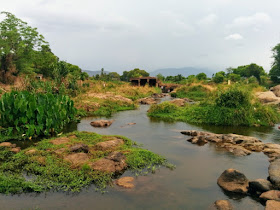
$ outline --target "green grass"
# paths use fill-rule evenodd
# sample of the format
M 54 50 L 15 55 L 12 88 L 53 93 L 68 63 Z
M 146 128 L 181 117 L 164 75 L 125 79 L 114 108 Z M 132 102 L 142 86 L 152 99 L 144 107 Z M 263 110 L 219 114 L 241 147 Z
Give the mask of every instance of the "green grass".
M 175 93 L 171 93 L 172 98 L 173 97 L 182 98 L 187 98 L 191 99 L 195 101 L 201 101 L 208 97 L 209 92 L 206 88 L 200 85 L 196 86 L 184 86 L 180 88 L 177 89 Z
M 0 147 L 0 193 L 9 194 L 33 192 L 54 191 L 65 191 L 78 192 L 85 187 L 94 184 L 97 189 L 105 189 L 107 185 L 111 185 L 114 174 L 97 171 L 94 171 L 86 164 L 78 168 L 77 167 L 73 168 L 70 164 L 52 152 L 53 151 L 60 148 L 65 147 L 65 145 L 54 145 L 50 143 L 50 139 L 44 139 L 35 146 L 26 149 L 16 154 L 12 153 L 7 149 Z M 136 143 L 125 137 L 117 136 L 105 136 L 94 133 L 82 132 L 75 132 L 65 135 L 67 136 L 76 135 L 76 138 L 71 138 L 70 144 L 81 143 L 87 144 L 89 147 L 93 146 L 99 142 L 109 140 L 113 137 L 118 137 L 123 139 L 125 143 L 117 151 L 123 151 L 127 158 L 128 170 L 139 173 L 142 171 L 151 172 L 155 172 L 155 169 L 161 165 L 173 169 L 174 166 L 169 164 L 165 158 L 161 156 L 139 147 Z M 94 153 L 90 153 L 90 161 L 94 161 L 106 156 L 111 151 L 94 151 Z M 26 154 L 25 151 L 36 148 L 37 152 L 33 154 Z
M 251 102 L 251 95 L 250 91 L 243 90 L 239 88 L 233 87 L 229 89 L 216 94 L 216 98 L 209 98 L 203 102 L 196 104 L 191 105 L 189 104 L 183 107 L 179 107 L 175 105 L 168 102 L 164 102 L 160 104 L 156 105 L 152 105 L 149 111 L 148 115 L 157 118 L 167 120 L 178 121 L 182 121 L 192 123 L 201 123 L 217 125 L 252 126 L 271 126 L 280 121 L 280 115 L 276 108 L 272 106 L 263 105 L 258 102 Z

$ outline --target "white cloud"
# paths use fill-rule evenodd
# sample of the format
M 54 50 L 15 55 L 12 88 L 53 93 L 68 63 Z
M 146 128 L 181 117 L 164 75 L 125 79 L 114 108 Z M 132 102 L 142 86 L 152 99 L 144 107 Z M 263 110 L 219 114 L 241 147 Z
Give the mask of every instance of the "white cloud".
M 207 16 L 203 18 L 198 21 L 198 25 L 200 25 L 205 26 L 214 24 L 218 20 L 218 16 L 217 15 L 212 13 L 213 14 L 210 14 Z
M 230 36 L 225 37 L 225 40 L 240 40 L 244 38 L 239 34 L 237 33 L 233 34 L 228 35 Z
M 268 14 L 264 13 L 255 13 L 254 15 L 250 16 L 241 16 L 234 19 L 232 23 L 227 27 L 234 28 L 248 27 L 252 26 L 255 27 L 259 27 L 267 23 L 271 22 L 271 18 Z

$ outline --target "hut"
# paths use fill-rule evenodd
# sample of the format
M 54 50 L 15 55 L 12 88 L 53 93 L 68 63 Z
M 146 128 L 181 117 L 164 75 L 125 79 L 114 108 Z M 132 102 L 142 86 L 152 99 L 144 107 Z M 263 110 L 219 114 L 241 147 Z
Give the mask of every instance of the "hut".
M 159 86 L 158 79 L 155 77 L 140 77 L 138 78 L 131 78 L 130 81 L 133 86 L 142 86 L 149 85 L 151 87 L 157 87 Z

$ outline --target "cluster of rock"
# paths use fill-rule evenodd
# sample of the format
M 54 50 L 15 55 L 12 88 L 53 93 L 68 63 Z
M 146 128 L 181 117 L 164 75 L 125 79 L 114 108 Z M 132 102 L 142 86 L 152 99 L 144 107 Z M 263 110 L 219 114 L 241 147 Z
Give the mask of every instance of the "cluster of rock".
M 186 141 L 199 145 L 204 145 L 208 143 L 215 143 L 218 148 L 224 149 L 229 152 L 235 155 L 240 156 L 244 156 L 249 155 L 253 152 L 262 152 L 269 157 L 270 164 L 268 169 L 269 175 L 268 180 L 264 179 L 258 179 L 250 181 L 246 178 L 246 176 L 237 170 L 233 169 L 228 169 L 224 171 L 218 179 L 218 185 L 224 190 L 229 192 L 242 194 L 247 195 L 258 195 L 260 199 L 267 201 L 266 205 L 267 205 L 266 209 L 280 209 L 280 144 L 264 143 L 259 139 L 252 137 L 234 134 L 216 134 L 208 132 L 190 130 L 187 131 L 182 131 L 181 134 L 192 136 Z
M 9 148 L 10 151 L 16 153 L 20 152 L 21 150 L 21 148 L 16 146 L 16 144 L 13 144 L 9 142 L 2 142 L 1 144 L 0 142 L 0 147 L 4 147 Z
M 97 120 L 90 123 L 90 125 L 94 127 L 108 127 L 115 121 L 113 120 Z
M 178 99 L 174 99 L 169 102 L 172 103 L 178 106 L 182 107 L 186 105 L 186 103 L 190 103 L 195 102 L 193 100 L 186 98 L 181 98 L 183 99 L 180 98 L 176 98 Z
M 157 102 L 155 98 L 151 97 L 148 97 L 140 99 L 139 98 L 138 103 L 139 103 L 143 105 L 147 105 L 156 104 Z

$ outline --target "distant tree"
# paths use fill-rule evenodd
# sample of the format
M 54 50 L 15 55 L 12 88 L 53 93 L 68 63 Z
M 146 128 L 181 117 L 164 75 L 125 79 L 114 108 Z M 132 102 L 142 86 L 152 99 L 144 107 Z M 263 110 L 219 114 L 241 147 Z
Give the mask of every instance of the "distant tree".
M 204 73 L 200 73 L 196 75 L 196 78 L 199 80 L 206 80 L 207 79 L 207 75 Z
M 211 79 L 216 83 L 222 83 L 224 81 L 225 75 L 224 77 L 225 72 L 220 72 L 216 73 L 214 77 Z
M 272 64 L 272 67 L 269 73 L 270 76 L 272 81 L 275 83 L 280 83 L 280 43 L 278 44 L 272 49 L 273 55 L 274 60 Z
M 227 75 L 228 79 L 234 82 L 236 82 L 240 81 L 241 77 L 240 75 L 232 73 L 231 73 Z
M 165 79 L 165 77 L 161 74 L 159 74 L 155 77 L 157 77 L 157 79 L 161 80 L 159 81 L 164 81 Z
M 48 45 L 43 36 L 38 33 L 37 29 L 27 25 L 27 23 L 19 19 L 14 15 L 8 12 L 1 12 L 0 14 L 5 15 L 4 21 L 0 22 L 0 55 L 1 57 L 0 78 L 4 83 L 12 82 L 13 78 L 17 73 L 21 71 L 23 67 L 30 66 L 32 59 L 32 52 L 41 48 L 42 45 Z
M 228 67 L 226 70 L 227 74 L 232 74 L 233 72 L 233 68 L 232 67 Z
M 120 75 L 116 72 L 111 72 L 108 74 L 109 80 L 120 80 Z
M 139 68 L 136 68 L 130 71 L 124 71 L 122 77 L 121 75 L 121 80 L 124 81 L 128 81 L 131 79 L 129 78 L 141 77 L 145 77 L 149 76 L 149 73 L 144 70 L 140 70 Z
M 240 75 L 242 77 L 251 78 L 249 77 L 254 76 L 258 81 L 260 84 L 260 78 L 262 75 L 266 75 L 265 71 L 264 71 L 263 67 L 257 65 L 257 64 L 251 63 L 253 64 L 242 66 L 238 66 L 237 68 L 233 69 L 233 73 L 236 74 Z

